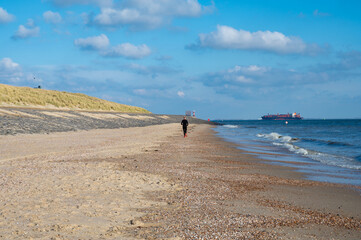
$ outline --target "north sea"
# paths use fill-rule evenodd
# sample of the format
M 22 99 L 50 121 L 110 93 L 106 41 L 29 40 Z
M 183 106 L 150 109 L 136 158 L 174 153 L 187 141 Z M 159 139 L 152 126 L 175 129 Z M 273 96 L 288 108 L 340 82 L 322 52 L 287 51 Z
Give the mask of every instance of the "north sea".
M 239 148 L 249 152 L 264 160 L 265 163 L 293 167 L 295 171 L 304 173 L 306 178 L 311 180 L 360 186 L 361 184 L 361 119 L 335 119 L 331 120 L 299 120 L 287 121 L 269 120 L 218 120 L 222 125 L 216 128 L 218 135 L 229 141 L 239 144 Z

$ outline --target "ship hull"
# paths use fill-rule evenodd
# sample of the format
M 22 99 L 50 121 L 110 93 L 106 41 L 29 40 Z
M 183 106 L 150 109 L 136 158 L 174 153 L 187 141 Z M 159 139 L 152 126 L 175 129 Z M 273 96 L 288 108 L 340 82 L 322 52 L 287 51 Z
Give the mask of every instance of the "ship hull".
M 301 120 L 304 118 L 300 118 L 286 117 L 270 117 L 264 116 L 263 115 L 262 120 Z
M 300 114 L 295 113 L 291 114 L 287 113 L 289 114 L 270 114 L 262 116 L 262 120 L 300 120 L 304 119 L 300 116 Z

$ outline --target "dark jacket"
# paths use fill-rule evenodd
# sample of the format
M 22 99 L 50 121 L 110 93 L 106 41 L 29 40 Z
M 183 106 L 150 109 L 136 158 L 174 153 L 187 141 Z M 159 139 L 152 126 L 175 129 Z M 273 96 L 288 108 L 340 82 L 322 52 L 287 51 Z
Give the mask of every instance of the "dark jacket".
M 187 128 L 188 124 L 188 121 L 185 119 L 183 119 L 181 123 L 181 125 L 184 127 L 182 128 Z

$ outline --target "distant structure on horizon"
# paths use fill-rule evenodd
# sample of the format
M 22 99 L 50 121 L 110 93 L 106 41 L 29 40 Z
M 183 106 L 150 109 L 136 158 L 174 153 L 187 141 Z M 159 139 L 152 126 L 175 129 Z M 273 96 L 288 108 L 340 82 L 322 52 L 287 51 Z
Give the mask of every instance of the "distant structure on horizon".
M 195 117 L 195 110 L 192 111 L 188 110 L 185 112 L 186 117 L 187 116 L 191 116 Z
M 262 116 L 262 120 L 301 120 L 304 118 L 300 116 L 300 113 L 296 114 L 298 113 L 295 112 L 291 114 L 287 113 L 288 114 L 270 114 Z

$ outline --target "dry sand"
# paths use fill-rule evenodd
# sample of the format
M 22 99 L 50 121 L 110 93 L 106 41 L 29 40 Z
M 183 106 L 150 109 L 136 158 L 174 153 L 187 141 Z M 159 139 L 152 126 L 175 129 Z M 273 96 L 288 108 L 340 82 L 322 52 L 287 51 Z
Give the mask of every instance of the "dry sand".
M 0 136 L 0 239 L 361 239 L 360 193 L 346 186 L 302 180 L 302 176 L 285 167 L 265 165 L 255 158 L 238 149 L 232 144 L 220 140 L 207 125 L 191 125 L 188 138 L 183 138 L 179 123 L 136 128 L 94 130 L 63 133 L 39 134 L 28 134 L 13 136 Z
M 166 137 L 176 133 L 177 126 L 170 124 L 139 128 L 110 130 L 97 130 L 66 133 L 40 134 L 13 136 L 0 136 L 0 239 L 52 238 L 69 239 L 86 239 L 113 238 L 122 239 L 122 228 L 129 225 L 142 224 L 136 222 L 135 218 L 142 215 L 139 209 L 164 205 L 166 203 L 154 201 L 144 198 L 144 192 L 167 190 L 171 191 L 177 187 L 168 183 L 166 178 L 157 175 L 119 169 L 119 163 L 110 160 L 141 153 L 159 146 L 159 142 L 164 141 Z

